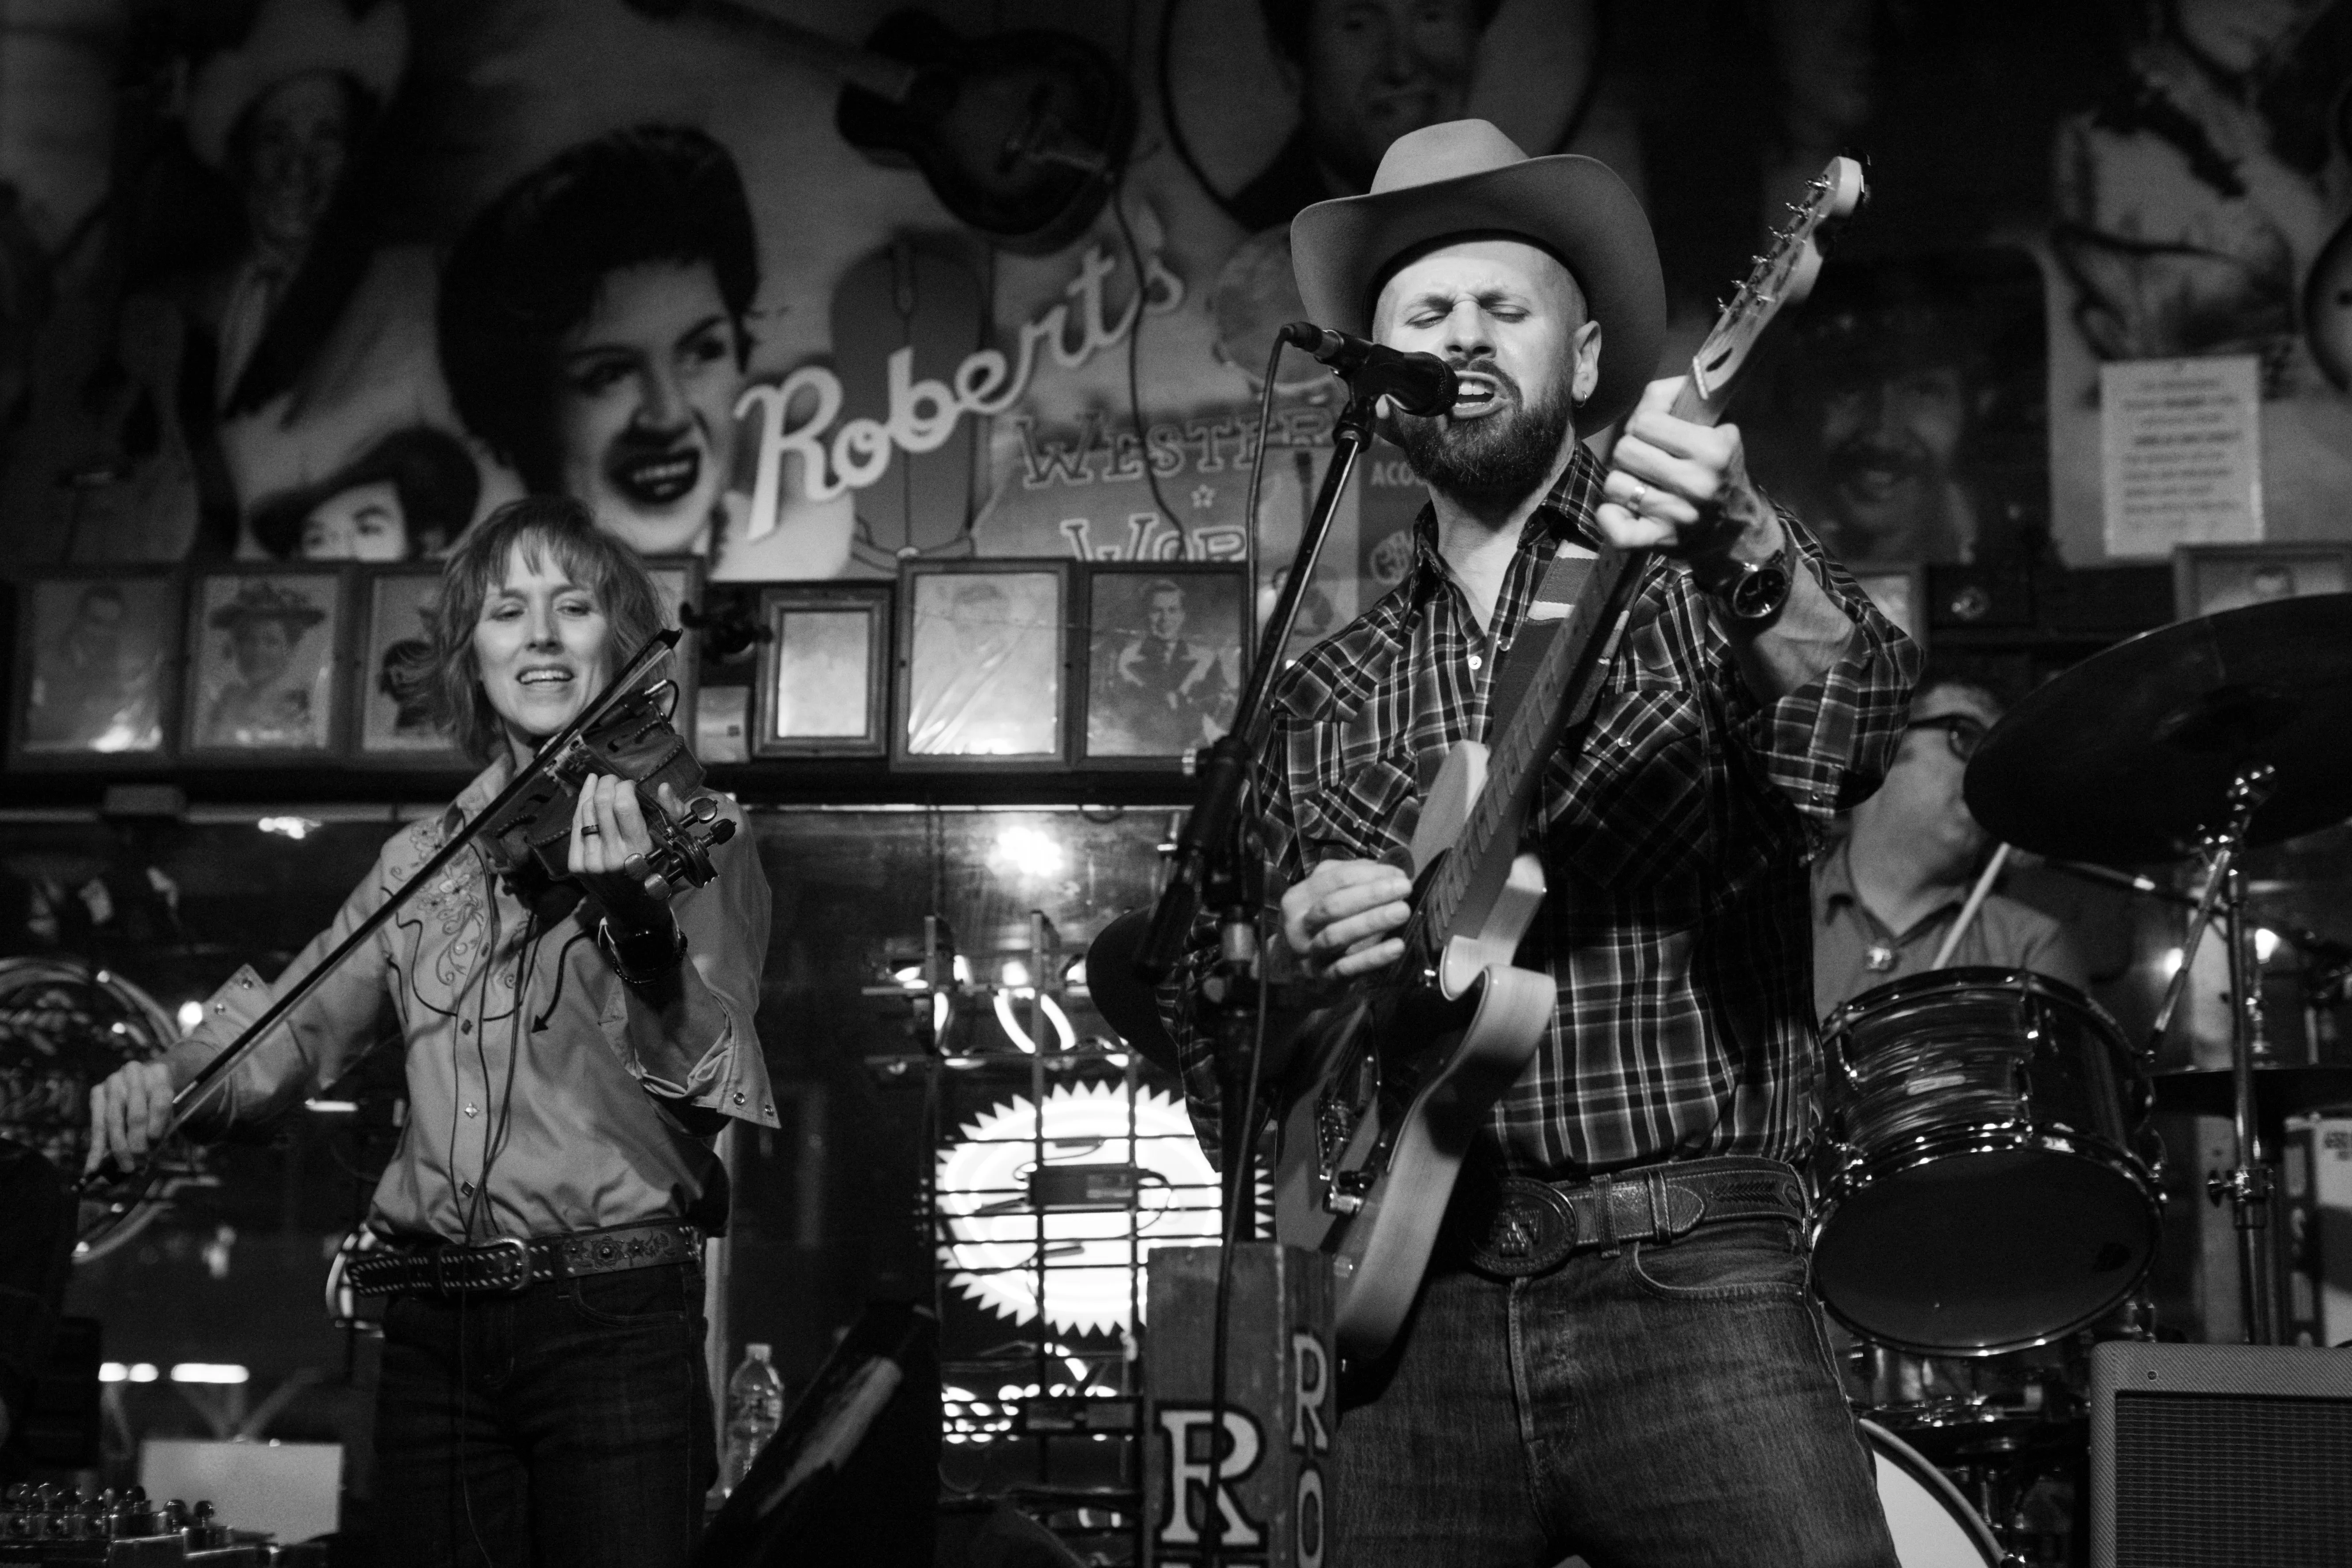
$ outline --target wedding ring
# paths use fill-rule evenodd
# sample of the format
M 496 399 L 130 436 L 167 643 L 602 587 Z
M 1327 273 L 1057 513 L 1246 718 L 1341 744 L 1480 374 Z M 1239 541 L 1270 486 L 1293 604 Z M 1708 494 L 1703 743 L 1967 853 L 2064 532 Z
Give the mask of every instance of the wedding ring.
M 598 836 L 601 830 L 596 824 L 589 823 L 582 826 L 580 831 L 583 837 Z
M 1626 506 L 1628 510 L 1639 514 L 1648 491 L 1646 483 L 1637 481 L 1632 495 L 1627 500 Z

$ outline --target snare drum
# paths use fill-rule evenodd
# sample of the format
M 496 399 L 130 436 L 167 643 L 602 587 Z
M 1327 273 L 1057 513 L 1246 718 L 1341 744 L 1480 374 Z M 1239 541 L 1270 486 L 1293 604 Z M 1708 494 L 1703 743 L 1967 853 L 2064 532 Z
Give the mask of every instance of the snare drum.
M 2039 1345 L 2093 1322 L 2131 1291 L 2153 1259 L 2160 1193 L 2143 1148 L 2147 1086 L 2117 1026 L 2097 1005 L 2065 984 L 2029 971 L 1963 967 L 1913 976 L 1861 994 L 1832 1016 L 1824 1031 L 1825 1136 L 1812 1239 L 1815 1285 L 1830 1311 L 1865 1338 L 1924 1355 L 1990 1355 Z

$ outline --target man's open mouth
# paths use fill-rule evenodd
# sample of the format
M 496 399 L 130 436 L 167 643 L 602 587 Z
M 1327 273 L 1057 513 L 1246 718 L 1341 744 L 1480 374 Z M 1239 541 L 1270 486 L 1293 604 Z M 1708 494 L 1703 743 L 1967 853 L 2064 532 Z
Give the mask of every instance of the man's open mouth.
M 1456 397 L 1451 411 L 1455 417 L 1475 417 L 1482 416 L 1500 405 L 1503 400 L 1500 387 L 1492 378 L 1479 373 L 1465 372 L 1457 374 Z

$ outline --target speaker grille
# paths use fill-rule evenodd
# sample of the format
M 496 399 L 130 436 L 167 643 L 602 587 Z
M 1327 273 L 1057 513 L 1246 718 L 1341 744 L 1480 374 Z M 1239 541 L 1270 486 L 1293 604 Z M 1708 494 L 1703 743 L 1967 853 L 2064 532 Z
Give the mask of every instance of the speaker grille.
M 2137 1393 L 2124 1390 L 2115 1397 L 2116 1564 L 2126 1568 L 2352 1568 L 2352 1405 L 2341 1402 L 2238 1394 Z

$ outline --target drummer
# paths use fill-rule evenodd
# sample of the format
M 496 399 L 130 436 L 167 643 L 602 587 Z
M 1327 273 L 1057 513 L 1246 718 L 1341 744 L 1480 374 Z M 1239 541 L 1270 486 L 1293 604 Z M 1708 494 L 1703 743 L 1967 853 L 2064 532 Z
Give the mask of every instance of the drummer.
M 1814 861 L 1812 877 L 1813 963 L 1817 1009 L 1822 1018 L 1861 992 L 1930 969 L 1994 845 L 1966 805 L 1961 790 L 1967 761 L 2003 710 L 1990 691 L 1931 668 L 1915 695 L 1900 750 L 1880 789 L 1853 810 L 1843 841 Z M 2084 989 L 2088 976 L 2076 947 L 2054 920 L 1996 891 L 1986 896 L 1954 950 L 1949 965 L 2029 969 Z

